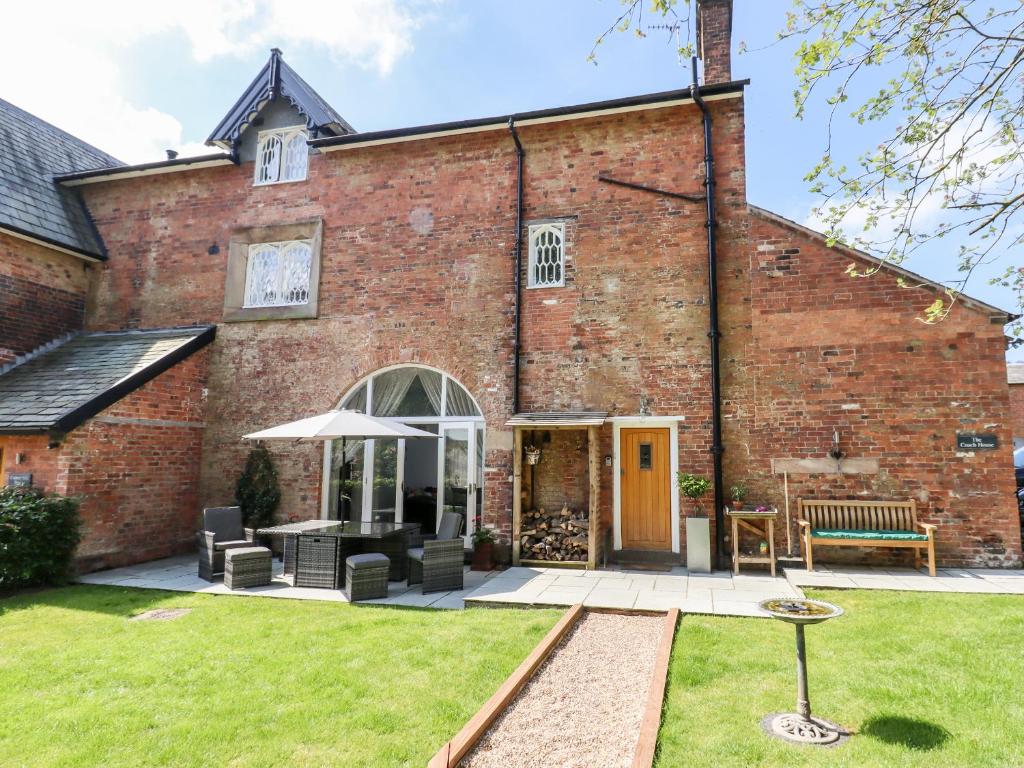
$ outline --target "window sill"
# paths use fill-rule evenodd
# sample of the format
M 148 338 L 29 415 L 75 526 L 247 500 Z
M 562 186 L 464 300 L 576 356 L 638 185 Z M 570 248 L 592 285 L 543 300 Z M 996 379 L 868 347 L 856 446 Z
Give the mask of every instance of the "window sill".
M 315 305 L 311 303 L 306 304 L 282 306 L 224 309 L 223 322 L 240 322 L 299 319 L 315 319 L 317 315 L 317 310 Z
M 554 289 L 563 288 L 567 286 L 564 282 L 563 283 L 551 285 L 540 285 L 526 286 L 526 290 L 537 290 Z
M 257 183 L 257 182 L 252 183 L 253 188 L 271 187 L 286 184 L 295 184 L 309 181 L 308 176 L 306 178 Z

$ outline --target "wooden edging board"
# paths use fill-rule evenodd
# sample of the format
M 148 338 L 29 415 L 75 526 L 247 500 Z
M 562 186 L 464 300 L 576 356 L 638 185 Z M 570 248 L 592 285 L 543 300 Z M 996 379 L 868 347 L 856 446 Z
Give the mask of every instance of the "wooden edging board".
M 663 630 L 656 657 L 638 740 L 631 768 L 649 768 L 653 765 L 663 706 L 668 671 L 674 636 L 680 613 L 679 608 L 673 608 L 666 614 Z
M 574 604 L 519 666 L 456 735 L 440 749 L 428 763 L 428 768 L 454 768 L 479 740 L 498 716 L 502 713 L 572 627 L 577 623 L 583 613 L 583 604 Z

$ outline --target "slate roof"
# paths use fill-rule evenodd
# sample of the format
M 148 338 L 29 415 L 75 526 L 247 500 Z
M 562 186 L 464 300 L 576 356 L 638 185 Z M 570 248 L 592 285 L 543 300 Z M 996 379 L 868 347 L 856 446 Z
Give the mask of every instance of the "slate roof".
M 1024 363 L 1019 363 L 1015 364 L 1007 364 L 1008 383 L 1012 385 L 1017 384 L 1024 384 Z
M 105 258 L 104 247 L 89 218 L 85 207 L 77 191 L 62 187 L 54 182 L 53 175 L 94 168 L 121 165 L 121 161 L 0 98 L 0 228 L 4 228 L 96 258 Z
M 312 136 L 323 135 L 344 135 L 355 133 L 355 129 L 291 68 L 283 61 L 281 50 L 274 48 L 267 63 L 207 139 L 206 145 L 220 147 L 228 151 L 232 150 L 244 130 L 267 103 L 281 97 L 286 99 L 305 116 Z
M 0 434 L 30 434 L 69 431 L 207 344 L 214 338 L 215 326 L 83 334 L 9 369 L 0 375 Z

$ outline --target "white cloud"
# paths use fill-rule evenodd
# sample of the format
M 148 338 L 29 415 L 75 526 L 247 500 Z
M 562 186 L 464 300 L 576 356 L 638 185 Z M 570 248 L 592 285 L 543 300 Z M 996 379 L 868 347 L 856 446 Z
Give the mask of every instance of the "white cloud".
M 181 33 L 189 42 L 192 57 L 202 63 L 224 56 L 247 56 L 274 46 L 324 50 L 338 63 L 350 62 L 387 76 L 399 59 L 413 51 L 412 37 L 425 18 L 419 6 L 399 6 L 396 0 L 341 0 L 298 3 L 281 0 L 246 2 L 239 0 L 185 0 L 169 5 L 110 0 L 89 3 L 64 1 L 5 4 L 4 82 L 0 86 L 0 96 L 129 163 L 162 159 L 164 148 L 176 148 L 183 156 L 211 151 L 200 144 L 205 136 L 184 136 L 180 120 L 147 104 L 133 103 L 126 98 L 126 73 L 132 66 L 126 48 L 150 38 Z M 225 110 L 237 94 L 225 94 Z M 211 125 L 220 117 L 211 114 Z

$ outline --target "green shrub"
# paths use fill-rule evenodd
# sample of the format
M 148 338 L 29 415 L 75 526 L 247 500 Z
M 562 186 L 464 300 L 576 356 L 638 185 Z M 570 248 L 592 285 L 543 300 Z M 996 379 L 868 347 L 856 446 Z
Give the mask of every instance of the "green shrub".
M 679 487 L 683 494 L 694 502 L 695 511 L 699 514 L 702 512 L 701 500 L 711 487 L 710 481 L 705 477 L 688 473 L 679 472 L 677 476 L 677 482 Z
M 250 452 L 243 472 L 238 481 L 236 488 L 236 502 L 241 508 L 244 522 L 247 527 L 258 528 L 272 525 L 274 521 L 274 514 L 280 501 L 280 490 L 278 485 L 276 472 L 269 453 L 265 447 L 257 447 Z
M 71 575 L 72 558 L 80 537 L 79 501 L 75 499 L 57 495 L 47 495 L 37 488 L 8 487 L 0 489 L 0 588 L 6 589 L 34 585 L 45 585 L 65 583 Z

